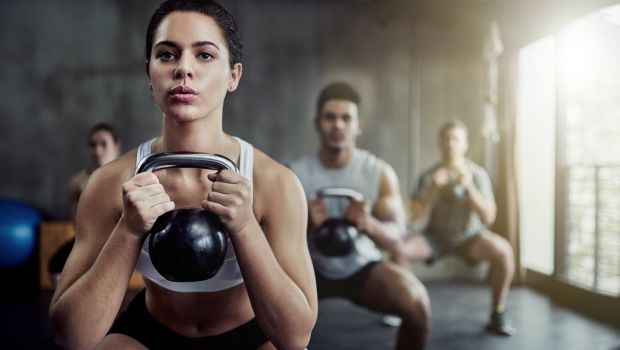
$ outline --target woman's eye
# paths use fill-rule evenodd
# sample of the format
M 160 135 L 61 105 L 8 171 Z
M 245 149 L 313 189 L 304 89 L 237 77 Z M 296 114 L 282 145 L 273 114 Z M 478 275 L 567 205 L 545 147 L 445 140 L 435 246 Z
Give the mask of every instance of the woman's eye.
M 175 54 L 169 51 L 162 51 L 158 53 L 156 57 L 161 60 L 164 61 L 169 61 L 175 58 Z
M 198 54 L 198 57 L 203 60 L 209 61 L 213 59 L 214 57 L 213 55 L 207 52 L 203 52 L 203 53 Z

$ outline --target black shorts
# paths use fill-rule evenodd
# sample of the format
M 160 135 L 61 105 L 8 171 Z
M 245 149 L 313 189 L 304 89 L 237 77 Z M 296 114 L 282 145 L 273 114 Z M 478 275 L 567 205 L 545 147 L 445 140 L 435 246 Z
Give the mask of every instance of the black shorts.
M 253 319 L 248 322 L 222 334 L 204 337 L 192 338 L 181 335 L 167 328 L 152 317 L 146 308 L 145 297 L 144 289 L 132 301 L 127 310 L 120 315 L 107 334 L 124 334 L 136 340 L 149 349 L 257 349 L 268 341 L 257 321 Z
M 372 268 L 380 262 L 378 261 L 374 261 L 368 263 L 357 272 L 350 277 L 340 280 L 331 279 L 324 277 L 317 271 L 315 272 L 316 276 L 318 298 L 320 299 L 334 297 L 339 297 L 348 299 L 359 305 L 362 305 L 362 290 L 365 283 Z

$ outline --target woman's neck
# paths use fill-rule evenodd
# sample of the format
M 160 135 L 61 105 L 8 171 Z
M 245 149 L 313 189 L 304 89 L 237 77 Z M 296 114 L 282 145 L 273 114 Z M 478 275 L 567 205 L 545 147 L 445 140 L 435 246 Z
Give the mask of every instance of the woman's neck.
M 204 152 L 208 153 L 231 154 L 230 141 L 227 135 L 223 132 L 221 116 L 204 118 L 189 122 L 178 122 L 164 116 L 164 122 L 162 137 L 156 141 L 155 148 L 158 152 L 173 151 Z

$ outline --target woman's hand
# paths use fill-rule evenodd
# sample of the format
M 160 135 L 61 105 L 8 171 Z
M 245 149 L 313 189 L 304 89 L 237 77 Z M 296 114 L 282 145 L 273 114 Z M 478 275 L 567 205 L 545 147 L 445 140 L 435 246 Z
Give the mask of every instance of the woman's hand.
M 175 204 L 171 200 L 160 183 L 157 174 L 150 172 L 145 172 L 136 175 L 122 185 L 123 195 L 123 211 L 121 220 L 131 233 L 141 237 L 150 230 L 158 217 L 167 212 L 175 208 Z
M 203 208 L 219 216 L 220 219 L 227 229 L 229 234 L 233 235 L 245 229 L 251 223 L 256 221 L 252 206 L 252 189 L 249 181 L 239 173 L 231 170 L 224 169 L 216 173 L 212 173 L 208 175 L 209 180 L 213 182 L 211 191 L 208 195 L 206 199 L 201 202 Z

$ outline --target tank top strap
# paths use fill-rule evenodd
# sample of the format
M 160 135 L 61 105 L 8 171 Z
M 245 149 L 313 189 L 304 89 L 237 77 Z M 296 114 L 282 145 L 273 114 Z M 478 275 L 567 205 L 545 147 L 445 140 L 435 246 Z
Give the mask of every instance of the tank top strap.
M 157 138 L 153 138 L 139 145 L 137 150 L 136 161 L 136 167 L 138 166 L 141 160 L 152 153 L 152 145 L 156 139 Z
M 254 150 L 253 146 L 249 143 L 241 138 L 235 137 L 235 139 L 239 142 L 240 146 L 240 152 L 239 163 L 240 171 L 241 175 L 245 177 L 249 180 L 251 185 L 253 184 L 253 170 Z

